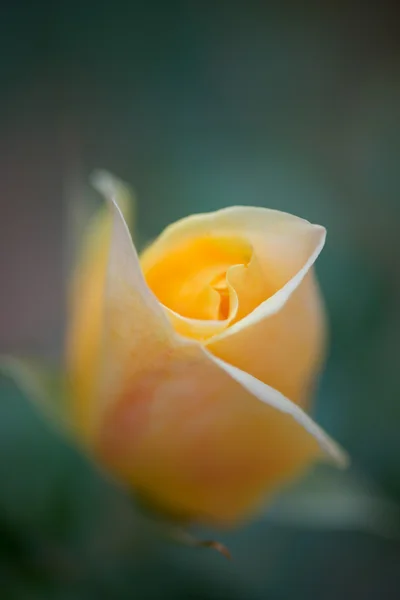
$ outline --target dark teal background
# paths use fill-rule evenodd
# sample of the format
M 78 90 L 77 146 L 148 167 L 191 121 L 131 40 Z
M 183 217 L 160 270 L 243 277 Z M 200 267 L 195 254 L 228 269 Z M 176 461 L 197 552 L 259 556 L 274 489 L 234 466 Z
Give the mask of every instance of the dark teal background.
M 284 600 L 288 598 L 334 600 L 394 599 L 399 597 L 400 405 L 400 244 L 399 240 L 400 68 L 399 14 L 395 3 L 327 2 L 159 2 L 13 2 L 0 9 L 0 352 L 52 357 L 60 355 L 63 328 L 67 234 L 90 196 L 84 187 L 93 168 L 103 167 L 132 184 L 138 199 L 138 237 L 143 243 L 180 216 L 235 204 L 261 205 L 289 211 L 328 227 L 328 242 L 317 266 L 331 321 L 331 351 L 316 404 L 316 419 L 351 452 L 354 468 L 379 489 L 379 503 L 370 505 L 370 493 L 330 503 L 316 527 L 309 515 L 302 523 L 263 518 L 237 532 L 220 536 L 230 547 L 235 560 L 230 564 L 212 551 L 183 549 L 163 541 L 141 521 L 124 496 L 107 483 L 53 432 L 16 387 L 4 377 L 0 389 L 0 590 L 5 599 L 107 600 L 136 599 Z

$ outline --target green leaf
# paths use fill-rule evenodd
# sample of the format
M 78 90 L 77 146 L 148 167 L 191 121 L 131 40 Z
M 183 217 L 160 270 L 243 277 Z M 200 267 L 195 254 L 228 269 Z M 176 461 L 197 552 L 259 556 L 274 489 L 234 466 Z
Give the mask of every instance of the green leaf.
M 365 476 L 354 471 L 344 472 L 321 468 L 316 470 L 296 486 L 279 497 L 275 503 L 266 513 L 265 518 L 272 523 L 310 529 L 352 531 L 364 532 L 392 539 L 400 539 L 400 507 L 392 501 L 370 480 Z
M 56 427 L 60 428 L 64 433 L 68 431 L 71 426 L 68 414 L 67 394 L 67 387 L 65 374 L 61 370 L 53 369 L 35 360 L 4 356 L 6 357 L 0 357 L 0 372 L 12 379 L 15 383 L 36 405 Z

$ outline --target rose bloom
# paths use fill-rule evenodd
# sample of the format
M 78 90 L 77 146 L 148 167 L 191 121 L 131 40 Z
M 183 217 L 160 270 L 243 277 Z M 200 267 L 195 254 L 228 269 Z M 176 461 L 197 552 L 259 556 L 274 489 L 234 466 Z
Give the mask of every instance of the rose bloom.
M 108 198 L 108 206 L 97 215 L 87 233 L 73 279 L 68 332 L 67 359 L 71 420 L 76 438 L 104 468 L 155 507 L 185 520 L 228 526 L 249 516 L 284 484 L 321 459 L 345 465 L 345 454 L 306 413 L 324 352 L 326 319 L 312 267 L 324 244 L 325 228 L 280 211 L 250 207 L 232 207 L 207 214 L 193 215 L 170 226 L 138 257 L 121 210 L 114 199 L 119 189 L 103 176 L 97 183 Z

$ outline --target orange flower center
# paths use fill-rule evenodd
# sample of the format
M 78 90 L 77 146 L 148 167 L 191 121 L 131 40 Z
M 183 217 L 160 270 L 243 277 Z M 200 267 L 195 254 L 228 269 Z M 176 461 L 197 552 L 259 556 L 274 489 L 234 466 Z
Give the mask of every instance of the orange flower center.
M 185 317 L 203 320 L 223 320 L 228 319 L 233 309 L 232 302 L 232 289 L 229 285 L 228 273 L 230 268 L 236 265 L 248 265 L 252 255 L 252 246 L 245 240 L 236 236 L 223 236 L 217 237 L 206 236 L 196 239 L 186 239 L 178 246 L 172 249 L 144 273 L 148 284 L 163 305 Z

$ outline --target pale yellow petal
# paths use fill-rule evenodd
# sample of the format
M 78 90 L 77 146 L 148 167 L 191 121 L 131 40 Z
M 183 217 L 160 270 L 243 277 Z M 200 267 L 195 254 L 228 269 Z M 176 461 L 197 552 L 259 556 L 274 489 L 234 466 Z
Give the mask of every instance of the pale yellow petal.
M 213 354 L 249 373 L 272 386 L 305 408 L 309 403 L 315 381 L 325 356 L 325 344 L 326 332 L 325 317 L 318 288 L 313 273 L 310 272 L 300 285 L 291 295 L 280 311 L 272 315 L 266 314 L 265 318 L 247 324 L 226 337 L 222 336 L 209 342 L 208 347 Z
M 102 287 L 103 295 L 100 347 L 101 351 L 96 360 L 94 392 L 87 410 L 90 445 L 96 457 L 114 475 L 166 511 L 198 521 L 230 524 L 248 515 L 262 503 L 266 494 L 272 493 L 288 480 L 303 471 L 315 460 L 326 457 L 341 461 L 340 452 L 321 430 L 295 405 L 271 388 L 209 354 L 200 343 L 182 338 L 173 329 L 160 304 L 144 280 L 137 255 L 121 213 L 116 205 L 111 204 L 112 221 L 106 274 Z
M 124 218 L 112 197 L 109 201 L 109 209 L 113 217 L 113 222 L 104 298 L 104 322 L 102 340 L 101 370 L 99 374 L 97 389 L 98 414 L 100 415 L 118 394 L 127 377 L 140 378 L 142 374 L 151 369 L 170 352 L 175 340 L 175 333 L 160 304 L 145 282 L 137 254 Z
M 74 270 L 70 290 L 68 306 L 68 321 L 66 347 L 66 367 L 72 400 L 71 411 L 75 428 L 82 439 L 88 440 L 92 426 L 92 417 L 100 364 L 100 355 L 103 318 L 103 305 L 106 275 L 110 246 L 112 214 L 105 205 L 93 218 L 86 232 L 80 252 L 80 258 Z M 133 204 L 128 188 L 121 182 L 106 172 L 102 171 L 94 173 L 93 183 L 101 193 L 113 191 L 128 221 L 132 218 Z
M 325 356 L 326 334 L 326 324 L 324 307 L 312 267 L 324 244 L 325 232 L 322 227 L 306 224 L 303 231 L 297 233 L 293 232 L 286 239 L 286 251 L 281 253 L 288 261 L 286 273 L 291 273 L 291 278 L 271 296 L 259 305 L 243 319 L 236 322 L 226 331 L 208 340 L 207 346 L 212 353 L 277 389 L 290 399 L 304 407 L 309 404 L 315 382 Z M 239 298 L 243 298 L 251 287 L 244 281 L 238 281 L 235 285 Z M 260 263 L 268 264 L 269 254 L 262 255 L 262 248 L 258 248 L 257 258 Z M 294 261 L 297 253 L 298 264 Z
M 341 462 L 342 455 L 332 441 L 296 406 L 275 391 L 234 368 L 216 362 L 198 345 L 192 342 L 182 342 L 160 362 L 154 363 L 147 371 L 128 378 L 117 402 L 112 404 L 104 416 L 97 452 L 102 463 L 118 477 L 132 486 L 151 503 L 176 516 L 211 523 L 230 524 L 251 514 L 272 493 L 291 478 L 299 474 L 316 460 L 325 456 Z
M 106 293 L 106 320 L 99 418 L 97 426 L 95 454 L 106 468 L 163 509 L 189 518 L 211 522 L 230 523 L 245 516 L 257 507 L 264 497 L 319 458 L 328 457 L 338 461 L 342 457 L 333 442 L 296 406 L 274 390 L 251 377 L 211 356 L 199 343 L 184 339 L 174 333 L 158 302 L 145 284 L 136 254 L 120 212 L 114 205 L 114 233 Z
M 265 384 L 251 375 L 219 359 L 208 352 L 209 357 L 245 389 L 251 393 L 257 398 L 266 404 L 290 416 L 307 431 L 314 437 L 319 446 L 321 451 L 325 456 L 326 460 L 340 467 L 347 467 L 349 459 L 347 453 L 334 441 L 313 421 L 311 417 L 298 406 L 272 387 Z
M 96 217 L 86 238 L 81 259 L 75 271 L 70 291 L 66 355 L 66 366 L 72 401 L 71 408 L 73 421 L 78 434 L 83 439 L 87 440 L 90 434 L 94 399 L 99 367 L 101 338 L 103 319 L 103 303 L 106 272 L 110 239 L 110 229 L 111 223 L 108 211 L 102 211 Z

